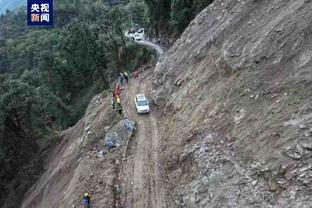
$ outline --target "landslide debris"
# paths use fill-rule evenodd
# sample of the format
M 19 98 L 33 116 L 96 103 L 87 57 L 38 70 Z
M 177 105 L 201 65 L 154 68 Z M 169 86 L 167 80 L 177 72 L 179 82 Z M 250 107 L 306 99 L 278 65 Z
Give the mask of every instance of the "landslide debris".
M 124 120 L 119 121 L 113 128 L 106 133 L 105 138 L 105 143 L 106 147 L 110 150 L 116 148 L 117 148 L 123 145 L 126 145 L 129 140 L 133 134 L 135 129 L 135 122 L 128 119 L 124 119 Z
M 164 55 L 156 67 L 155 74 L 151 79 L 154 102 L 163 110 L 162 119 L 164 140 L 162 152 L 165 156 L 168 190 L 173 190 L 168 197 L 169 207 L 310 207 L 312 200 L 312 93 L 312 1 L 302 0 L 216 0 L 195 18 L 169 51 Z
M 45 166 L 45 172 L 33 187 L 26 193 L 22 207 L 26 208 L 30 207 L 59 208 L 80 207 L 83 194 L 87 192 L 91 195 L 93 207 L 103 207 L 103 203 L 107 207 L 114 207 L 116 200 L 115 187 L 118 174 L 118 161 L 122 158 L 123 150 L 108 150 L 105 138 L 112 134 L 118 135 L 115 139 L 122 148 L 127 148 L 124 146 L 132 135 L 134 130 L 134 122 L 128 119 L 123 119 L 115 112 L 112 109 L 108 93 L 104 92 L 94 97 L 87 108 L 85 115 L 76 125 L 62 133 L 60 143 L 52 152 Z

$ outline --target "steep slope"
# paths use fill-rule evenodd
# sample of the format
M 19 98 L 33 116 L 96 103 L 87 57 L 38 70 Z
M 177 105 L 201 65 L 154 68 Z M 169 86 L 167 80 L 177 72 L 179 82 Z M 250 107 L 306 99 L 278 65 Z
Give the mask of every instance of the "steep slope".
M 51 154 L 50 158 L 45 164 L 45 172 L 26 195 L 22 207 L 24 208 L 33 207 L 57 208 L 80 207 L 83 193 L 89 191 L 92 199 L 91 203 L 92 207 L 131 207 L 142 208 L 146 207 L 155 208 L 166 207 L 166 192 L 162 165 L 162 156 L 159 152 L 161 140 L 158 121 L 158 110 L 154 110 L 148 115 L 138 115 L 133 104 L 133 99 L 137 93 L 148 93 L 144 76 L 149 76 L 151 69 L 140 75 L 140 79 L 135 80 L 131 79 L 127 85 L 123 87 L 121 99 L 125 114 L 128 119 L 124 119 L 111 109 L 110 94 L 104 93 L 95 96 L 90 103 L 85 115 L 75 126 L 63 132 L 59 144 Z M 117 149 L 107 149 L 108 144 L 115 144 L 113 140 L 118 137 L 123 137 L 122 142 L 117 142 L 122 145 Z M 129 126 L 125 123 L 133 119 L 138 124 L 133 137 L 133 129 L 129 131 Z
M 138 125 L 135 136 L 120 150 L 103 154 L 104 137 L 115 125 L 120 118 L 111 110 L 110 101 L 106 94 L 97 95 L 90 105 L 84 118 L 72 128 L 64 132 L 60 145 L 56 148 L 46 166 L 46 172 L 37 183 L 26 195 L 23 207 L 75 207 L 79 205 L 83 191 L 89 191 L 94 201 L 93 207 L 142 207 L 310 207 L 312 200 L 311 192 L 312 184 L 312 149 L 311 62 L 312 2 L 308 0 L 217 0 L 195 18 L 170 50 L 162 56 L 153 73 L 147 70 L 143 82 L 131 80 L 122 98 L 127 116 L 137 121 Z M 136 92 L 144 92 L 147 96 L 152 95 L 154 102 L 151 115 L 144 117 L 137 116 L 131 103 Z
M 95 208 L 101 204 L 107 204 L 107 206 L 112 207 L 114 203 L 114 181 L 116 177 L 115 173 L 116 169 L 115 160 L 119 159 L 119 152 L 114 152 L 110 153 L 105 150 L 104 139 L 106 132 L 116 126 L 116 122 L 121 119 L 111 108 L 109 97 L 104 93 L 96 96 L 92 99 L 84 117 L 73 127 L 63 132 L 60 140 L 60 144 L 56 147 L 49 158 L 45 163 L 45 172 L 31 189 L 26 194 L 22 207 L 43 207 L 47 208 L 52 207 L 78 207 L 81 203 L 81 198 L 84 192 L 90 192 L 94 201 Z
M 311 194 L 312 184 L 312 108 L 311 103 L 312 93 L 312 41 L 312 2 L 308 0 L 217 0 L 192 21 L 181 37 L 156 66 L 152 89 L 155 103 L 165 110 L 162 116 L 164 142 L 163 151 L 166 156 L 166 172 L 170 193 L 168 206 L 181 207 L 310 207 L 312 200 Z

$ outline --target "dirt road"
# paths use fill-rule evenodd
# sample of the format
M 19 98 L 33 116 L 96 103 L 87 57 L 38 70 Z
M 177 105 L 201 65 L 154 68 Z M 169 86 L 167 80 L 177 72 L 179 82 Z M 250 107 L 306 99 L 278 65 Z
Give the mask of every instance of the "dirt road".
M 162 56 L 164 52 L 162 48 L 158 45 L 148 40 L 144 40 L 146 39 L 138 41 L 133 41 L 138 44 L 147 46 L 154 49 L 156 51 L 158 58 Z M 130 38 L 127 32 L 124 33 L 126 37 L 130 39 Z
M 147 95 L 145 84 L 136 80 L 131 80 L 128 86 L 125 87 L 122 99 L 125 112 L 128 118 L 137 122 L 137 129 L 135 135 L 130 142 L 128 146 L 126 156 L 122 162 L 122 172 L 121 187 L 122 195 L 121 204 L 126 208 L 162 208 L 166 207 L 165 198 L 166 191 L 164 185 L 163 177 L 164 175 L 161 168 L 160 144 L 161 140 L 158 127 L 157 118 L 152 108 L 150 115 L 138 115 L 135 110 L 134 101 L 135 95 L 139 93 L 143 93 Z
M 139 44 L 147 46 L 153 48 L 156 52 L 158 57 L 161 57 L 163 54 L 163 49 L 158 45 L 150 41 L 146 40 L 143 40 L 139 41 L 134 41 L 138 44 Z

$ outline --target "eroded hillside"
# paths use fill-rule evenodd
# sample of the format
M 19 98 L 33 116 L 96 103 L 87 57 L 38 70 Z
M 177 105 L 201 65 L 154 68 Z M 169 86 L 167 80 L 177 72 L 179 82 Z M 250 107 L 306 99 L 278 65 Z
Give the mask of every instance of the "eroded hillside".
M 59 145 L 46 165 L 46 171 L 39 181 L 26 195 L 23 207 L 76 207 L 80 205 L 81 197 L 84 191 L 90 192 L 93 199 L 93 207 L 143 207 L 278 207 L 310 207 L 312 182 L 312 144 L 311 67 L 312 47 L 311 43 L 312 21 L 312 1 L 306 0 L 217 0 L 195 18 L 169 51 L 162 56 L 155 69 L 146 71 L 139 80 L 130 79 L 130 84 L 124 88 L 122 99 L 126 115 L 137 122 L 137 129 L 133 137 L 119 150 L 110 152 L 104 149 L 105 137 L 118 126 L 120 118 L 111 108 L 108 94 L 97 95 L 91 102 L 85 116 L 72 128 L 64 132 Z M 143 92 L 155 102 L 150 115 L 138 116 L 133 105 L 134 94 Z
M 156 66 L 153 82 L 153 95 L 155 102 L 166 110 L 163 114 L 164 128 L 164 149 L 168 185 L 171 194 L 168 206 L 179 207 L 311 207 L 312 169 L 312 108 L 311 104 L 312 70 L 312 46 L 311 42 L 312 22 L 312 2 L 308 0 L 217 0 L 194 19 L 170 50 Z
M 118 125 L 118 121 L 121 119 L 111 108 L 110 99 L 105 92 L 94 97 L 90 103 L 85 115 L 76 125 L 62 133 L 59 144 L 51 153 L 45 164 L 45 172 L 31 189 L 26 194 L 22 207 L 43 207 L 47 208 L 52 207 L 79 207 L 81 204 L 81 198 L 84 192 L 89 192 L 94 200 L 93 205 L 100 207 L 100 204 L 106 204 L 111 208 L 114 203 L 114 181 L 116 177 L 115 173 L 116 169 L 115 160 L 119 159 L 119 153 L 114 152 L 110 153 L 105 149 L 104 138 L 105 134 Z

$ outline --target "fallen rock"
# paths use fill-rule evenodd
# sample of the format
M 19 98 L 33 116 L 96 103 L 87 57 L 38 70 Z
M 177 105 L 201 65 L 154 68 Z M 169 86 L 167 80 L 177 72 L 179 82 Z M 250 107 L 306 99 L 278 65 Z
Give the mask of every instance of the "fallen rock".
M 110 129 L 111 127 L 110 126 L 106 126 L 105 128 L 104 126 L 104 131 L 107 133 Z
M 107 133 L 105 137 L 105 145 L 109 150 L 120 147 L 121 146 L 125 144 L 126 144 L 126 142 L 133 134 L 135 127 L 135 122 L 128 119 L 125 119 L 120 121 L 111 128 Z
M 306 129 L 308 127 L 304 124 L 300 124 L 299 127 L 301 129 Z
M 297 160 L 301 159 L 302 156 L 297 152 L 294 152 L 289 150 L 285 152 L 286 155 L 291 158 L 295 160 Z
M 301 145 L 304 149 L 311 150 L 312 150 L 312 144 L 310 143 L 302 143 Z

